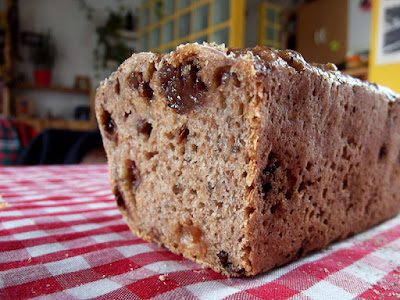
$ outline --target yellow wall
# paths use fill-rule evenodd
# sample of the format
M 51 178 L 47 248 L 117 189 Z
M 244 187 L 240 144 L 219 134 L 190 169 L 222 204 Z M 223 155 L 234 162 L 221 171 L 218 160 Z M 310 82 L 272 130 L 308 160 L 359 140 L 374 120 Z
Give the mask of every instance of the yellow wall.
M 377 65 L 376 62 L 377 38 L 378 20 L 379 5 L 382 0 L 373 0 L 372 17 L 372 28 L 371 49 L 369 63 L 369 69 L 368 80 L 372 81 L 388 87 L 395 91 L 395 92 L 400 93 L 400 63 L 387 64 L 381 65 Z

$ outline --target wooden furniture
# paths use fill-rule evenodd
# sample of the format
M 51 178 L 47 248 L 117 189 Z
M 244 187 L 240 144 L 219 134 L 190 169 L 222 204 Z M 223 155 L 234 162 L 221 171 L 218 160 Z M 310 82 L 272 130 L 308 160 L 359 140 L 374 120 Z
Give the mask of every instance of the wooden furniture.
M 365 65 L 363 66 L 362 66 L 351 68 L 346 69 L 342 71 L 344 73 L 363 80 L 367 80 L 368 78 L 368 67 L 369 66 Z
M 308 3 L 300 7 L 298 12 L 297 35 L 297 50 L 304 56 L 306 60 L 320 63 L 331 62 L 336 64 L 340 64 L 344 62 L 346 58 L 347 46 L 347 0 L 338 0 L 334 1 L 326 0 L 322 0 Z
M 2 81 L 1 97 L 0 106 L 0 114 L 6 117 L 10 116 L 11 110 L 11 93 L 10 86 L 13 80 L 14 52 L 12 40 L 12 24 L 9 24 L 16 18 L 9 17 L 16 11 L 12 9 L 15 8 L 16 3 L 15 0 L 7 0 L 5 7 L 5 11 L 0 11 L 0 21 L 2 29 L 0 31 L 2 38 L 1 48 L 0 52 L 2 56 L 1 60 L 2 62 L 0 65 L 0 81 Z
M 282 43 L 283 48 L 287 48 L 295 50 L 301 53 L 307 61 L 322 63 L 331 62 L 341 66 L 346 60 L 348 28 L 348 0 L 340 0 L 334 1 L 324 0 L 320 0 L 303 4 L 294 9 L 290 10 L 284 12 L 282 17 L 283 21 Z
M 34 84 L 28 83 L 20 83 L 15 86 L 15 90 L 47 91 L 51 92 L 64 93 L 77 94 L 86 95 L 89 100 L 89 118 L 87 121 L 79 120 L 53 119 L 46 119 L 35 117 L 18 117 L 19 120 L 34 127 L 39 130 L 50 128 L 60 129 L 83 130 L 91 130 L 96 128 L 97 126 L 95 117 L 94 106 L 95 91 L 92 89 L 87 89 L 85 90 L 81 89 L 58 86 L 38 86 Z
M 337 65 L 344 73 L 363 80 L 367 80 L 368 76 L 368 66 L 366 63 L 355 66 L 350 66 L 346 63 L 346 59 L 348 48 L 348 31 L 349 13 L 348 0 L 338 0 L 336 1 L 322 0 L 305 3 L 297 7 L 283 12 L 282 17 L 283 26 L 282 37 L 282 47 L 295 50 L 301 53 L 308 62 L 313 62 L 322 63 L 331 62 Z

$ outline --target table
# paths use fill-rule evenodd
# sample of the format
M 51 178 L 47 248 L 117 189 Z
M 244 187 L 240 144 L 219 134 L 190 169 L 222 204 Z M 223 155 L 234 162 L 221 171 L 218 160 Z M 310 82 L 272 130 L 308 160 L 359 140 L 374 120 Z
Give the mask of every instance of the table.
M 344 299 L 398 299 L 400 295 L 400 215 L 364 233 L 330 246 L 326 249 L 265 274 L 249 278 L 228 278 L 171 253 L 166 249 L 144 241 L 134 236 L 122 220 L 114 202 L 109 184 L 107 165 L 71 165 L 64 166 L 0 167 L 0 260 L 0 299 L 87 299 L 91 298 L 102 299 Z

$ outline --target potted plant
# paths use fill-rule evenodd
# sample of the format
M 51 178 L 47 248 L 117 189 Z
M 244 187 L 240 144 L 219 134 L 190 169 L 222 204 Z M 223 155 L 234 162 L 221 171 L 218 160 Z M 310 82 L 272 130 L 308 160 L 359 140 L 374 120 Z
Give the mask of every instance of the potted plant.
M 45 34 L 43 34 L 37 44 L 31 48 L 31 56 L 34 66 L 34 78 L 37 85 L 45 86 L 50 85 L 51 81 L 52 73 L 56 57 L 56 48 L 52 38 L 49 31 Z
M 129 55 L 132 51 L 126 45 L 124 40 L 121 35 L 121 31 L 123 30 L 125 25 L 124 21 L 123 10 L 121 7 L 119 11 L 114 11 L 108 8 L 108 18 L 105 24 L 96 28 L 97 38 L 97 46 L 94 52 L 96 61 L 102 63 L 102 67 L 106 68 L 108 63 L 113 62 L 118 65 L 124 61 Z
M 126 9 L 122 4 L 117 11 L 108 7 L 104 10 L 107 12 L 107 18 L 104 24 L 96 27 L 97 43 L 93 51 L 96 70 L 102 69 L 115 68 L 134 52 L 134 48 L 133 50 L 126 41 L 126 37 L 122 36 L 125 30 L 131 30 L 135 27 L 130 12 L 126 13 Z M 94 7 L 88 4 L 86 0 L 75 0 L 79 3 L 81 10 L 86 11 L 86 16 L 88 20 L 93 20 L 93 15 L 96 11 Z

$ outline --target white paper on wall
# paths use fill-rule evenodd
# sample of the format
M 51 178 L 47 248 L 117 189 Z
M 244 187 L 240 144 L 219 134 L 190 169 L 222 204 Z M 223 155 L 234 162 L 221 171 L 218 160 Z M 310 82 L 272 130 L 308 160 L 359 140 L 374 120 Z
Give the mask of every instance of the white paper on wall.
M 376 54 L 376 64 L 380 65 L 385 64 L 400 63 L 400 0 L 381 0 L 379 3 L 378 14 Z

